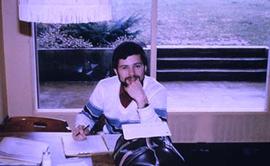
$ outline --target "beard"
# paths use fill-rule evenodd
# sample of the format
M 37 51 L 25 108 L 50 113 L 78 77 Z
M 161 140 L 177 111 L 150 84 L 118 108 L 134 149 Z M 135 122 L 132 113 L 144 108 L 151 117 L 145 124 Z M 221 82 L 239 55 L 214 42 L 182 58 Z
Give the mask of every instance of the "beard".
M 142 81 L 139 76 L 135 75 L 136 76 L 126 77 L 124 81 L 122 81 L 119 79 L 121 83 L 122 86 L 127 87 L 128 85 L 127 81 L 131 81 L 132 82 L 137 80 L 138 78 L 142 85 L 143 85 L 144 76 L 142 79 Z

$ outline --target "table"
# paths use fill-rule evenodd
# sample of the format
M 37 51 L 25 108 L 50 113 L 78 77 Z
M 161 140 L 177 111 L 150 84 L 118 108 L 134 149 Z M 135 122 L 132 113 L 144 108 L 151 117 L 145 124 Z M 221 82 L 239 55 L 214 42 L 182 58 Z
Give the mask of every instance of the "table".
M 81 158 L 76 157 L 68 158 L 65 157 L 62 145 L 61 137 L 66 135 L 70 135 L 70 133 L 68 132 L 1 132 L 0 135 L 0 139 L 4 138 L 2 137 L 10 136 L 28 139 L 46 142 L 47 143 L 49 144 L 49 149 L 51 153 L 51 158 L 52 166 L 63 166 L 71 164 L 75 166 L 76 165 L 99 166 L 114 166 L 113 160 L 111 155 L 107 154 L 108 155 L 101 155 L 89 157 Z

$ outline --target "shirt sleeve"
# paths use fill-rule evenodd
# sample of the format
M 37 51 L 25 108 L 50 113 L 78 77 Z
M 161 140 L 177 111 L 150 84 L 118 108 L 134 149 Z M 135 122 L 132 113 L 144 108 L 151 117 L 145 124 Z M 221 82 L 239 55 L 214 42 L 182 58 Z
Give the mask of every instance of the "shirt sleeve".
M 82 111 L 76 115 L 75 123 L 75 127 L 79 127 L 77 126 L 81 125 L 85 126 L 90 125 L 89 129 L 90 127 L 91 129 L 94 125 L 94 121 L 83 113 L 83 111 Z
M 103 90 L 101 85 L 100 82 L 99 82 L 92 93 L 87 103 L 84 107 L 84 108 L 81 112 L 77 114 L 75 124 L 76 128 L 79 125 L 83 125 L 85 126 L 90 125 L 89 129 L 90 128 L 91 129 L 97 121 L 99 117 L 103 114 L 103 102 L 102 104 L 103 98 Z

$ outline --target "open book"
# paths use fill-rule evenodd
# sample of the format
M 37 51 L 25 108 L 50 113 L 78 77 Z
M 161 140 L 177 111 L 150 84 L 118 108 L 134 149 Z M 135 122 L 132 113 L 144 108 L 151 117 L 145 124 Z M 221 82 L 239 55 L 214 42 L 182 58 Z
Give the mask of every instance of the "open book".
M 89 156 L 103 154 L 112 153 L 114 149 L 116 142 L 120 135 L 118 134 L 113 134 L 95 135 L 87 136 L 87 139 L 82 141 L 77 141 L 73 139 L 71 133 L 70 135 L 64 136 L 62 138 L 63 147 L 65 155 L 65 156 L 69 157 L 78 156 L 82 157 L 83 156 Z
M 42 161 L 43 152 L 47 151 L 49 146 L 48 144 L 43 142 L 26 139 L 14 137 L 5 137 L 1 140 L 0 145 L 0 165 L 40 165 Z

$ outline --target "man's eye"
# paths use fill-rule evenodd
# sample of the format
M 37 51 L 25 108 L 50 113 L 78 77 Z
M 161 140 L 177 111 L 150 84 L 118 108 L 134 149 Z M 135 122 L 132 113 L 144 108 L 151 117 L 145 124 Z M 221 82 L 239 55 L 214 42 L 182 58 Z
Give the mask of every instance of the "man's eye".
M 138 64 L 134 67 L 139 68 L 140 68 L 144 65 L 141 64 Z
M 128 68 L 127 66 L 122 66 L 121 69 L 124 70 Z

